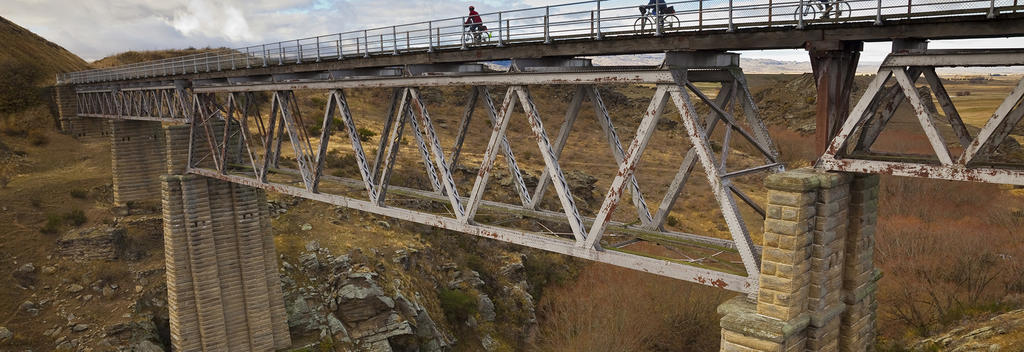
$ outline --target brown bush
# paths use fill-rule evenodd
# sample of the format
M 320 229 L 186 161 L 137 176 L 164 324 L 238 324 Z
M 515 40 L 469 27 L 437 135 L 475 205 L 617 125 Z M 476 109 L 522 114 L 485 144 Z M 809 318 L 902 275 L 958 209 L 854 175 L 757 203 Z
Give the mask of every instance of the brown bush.
M 1001 303 L 1004 297 L 1018 292 L 1020 288 L 1020 258 L 1024 257 L 1024 244 L 1019 239 L 1019 230 L 1024 224 L 1024 219 L 1014 216 L 1013 208 L 1023 202 L 994 185 L 917 179 L 886 177 L 881 185 L 876 254 L 876 262 L 886 275 L 879 281 L 880 333 L 894 339 L 902 338 L 906 332 L 924 336 L 974 314 L 1008 308 Z
M 540 328 L 536 351 L 717 351 L 719 339 L 717 305 L 730 294 L 719 290 L 603 264 L 593 264 L 585 269 L 574 283 L 546 290 L 539 304 Z

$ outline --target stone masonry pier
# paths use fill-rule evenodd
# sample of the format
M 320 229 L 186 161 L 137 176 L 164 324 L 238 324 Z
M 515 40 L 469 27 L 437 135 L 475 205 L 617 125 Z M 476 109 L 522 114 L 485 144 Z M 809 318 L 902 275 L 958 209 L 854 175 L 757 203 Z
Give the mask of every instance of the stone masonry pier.
M 195 175 L 167 175 L 162 177 L 165 256 L 172 345 L 175 351 L 270 351 L 288 347 L 290 342 L 265 194 L 261 190 Z
M 164 139 L 160 122 L 121 120 L 115 120 L 111 122 L 111 146 L 114 199 L 115 205 L 124 206 L 130 203 L 153 202 L 157 200 L 160 189 L 159 175 L 164 172 Z
M 743 296 L 734 298 L 720 306 L 722 334 L 721 351 L 738 352 L 769 351 L 869 351 L 873 348 L 876 310 L 875 292 L 878 273 L 873 264 L 874 233 L 877 214 L 878 175 L 830 173 L 801 169 L 770 176 L 765 181 L 769 190 L 764 233 L 763 254 L 759 290 L 753 300 Z

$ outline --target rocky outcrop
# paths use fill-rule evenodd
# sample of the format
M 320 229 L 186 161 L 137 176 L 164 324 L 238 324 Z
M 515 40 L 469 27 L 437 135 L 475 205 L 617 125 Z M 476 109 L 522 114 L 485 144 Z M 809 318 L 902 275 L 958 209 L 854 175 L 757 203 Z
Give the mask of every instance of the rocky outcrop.
M 98 259 L 108 260 L 118 258 L 118 251 L 124 236 L 124 232 L 122 229 L 108 226 L 100 226 L 87 228 L 71 230 L 63 235 L 57 242 L 57 253 L 63 257 L 79 261 L 100 260 Z
M 299 265 L 294 266 L 286 262 L 282 265 L 286 272 L 283 277 L 289 325 L 293 332 L 308 333 L 319 333 L 321 339 L 367 351 L 447 351 L 454 340 L 439 329 L 425 308 L 418 302 L 418 298 L 409 299 L 401 292 L 389 294 L 380 286 L 378 274 L 361 265 L 353 265 L 348 255 L 334 255 L 314 242 L 310 242 L 303 253 L 298 257 Z
M 1008 351 L 1019 351 L 1024 350 L 1024 343 L 1020 332 L 1024 330 L 1024 308 L 995 316 L 985 321 L 962 325 L 945 333 L 927 338 L 920 341 L 913 346 L 912 351 L 940 351 L 963 352 L 972 351 L 985 352 Z

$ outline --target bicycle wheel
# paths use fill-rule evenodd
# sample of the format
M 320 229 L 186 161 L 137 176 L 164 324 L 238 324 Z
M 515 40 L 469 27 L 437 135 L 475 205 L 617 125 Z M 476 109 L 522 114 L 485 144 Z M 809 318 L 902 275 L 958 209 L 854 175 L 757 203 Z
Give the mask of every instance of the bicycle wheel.
M 652 27 L 648 25 L 647 17 L 646 16 L 639 18 L 635 21 L 634 26 L 634 31 L 640 34 L 645 34 L 652 31 Z
M 798 6 L 794 12 L 794 21 L 798 23 L 801 19 L 806 22 L 817 18 L 817 8 L 812 4 L 806 4 L 802 6 Z
M 663 17 L 663 31 L 667 31 L 680 28 L 680 21 L 676 16 L 672 15 L 668 15 Z
M 848 1 L 839 1 L 835 6 L 835 19 L 849 19 L 851 16 L 852 8 Z

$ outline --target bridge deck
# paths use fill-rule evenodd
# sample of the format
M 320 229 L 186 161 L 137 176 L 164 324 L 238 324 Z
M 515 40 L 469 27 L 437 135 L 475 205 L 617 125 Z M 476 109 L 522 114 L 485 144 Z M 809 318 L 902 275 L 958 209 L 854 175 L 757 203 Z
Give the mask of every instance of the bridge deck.
M 118 67 L 62 74 L 58 78 L 58 83 L 71 84 L 119 81 L 148 81 L 160 79 L 204 79 L 418 64 L 433 64 L 548 57 L 650 53 L 678 50 L 745 50 L 802 48 L 808 42 L 827 40 L 883 41 L 900 38 L 949 39 L 1018 36 L 1024 35 L 1024 6 L 1012 0 L 986 1 L 942 0 L 917 5 L 904 1 L 846 0 L 851 9 L 837 19 L 802 18 L 795 15 L 802 1 L 774 1 L 763 4 L 729 6 L 710 1 L 687 1 L 668 2 L 679 8 L 667 25 L 654 29 L 633 26 L 646 17 L 636 15 L 636 5 L 602 8 L 600 2 L 583 2 L 487 14 L 483 15 L 485 23 L 498 24 L 500 28 L 489 28 L 498 36 L 483 44 L 468 44 L 457 18 L 447 19 L 328 35 L 212 52 Z

